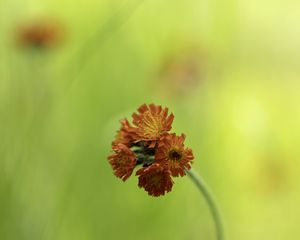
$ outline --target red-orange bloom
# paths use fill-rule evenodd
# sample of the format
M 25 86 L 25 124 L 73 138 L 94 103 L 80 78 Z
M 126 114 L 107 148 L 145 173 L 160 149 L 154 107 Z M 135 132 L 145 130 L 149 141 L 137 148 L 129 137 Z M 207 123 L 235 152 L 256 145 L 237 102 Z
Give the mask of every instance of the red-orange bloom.
M 25 46 L 25 47 L 29 46 L 41 48 L 48 48 L 58 43 L 62 38 L 62 27 L 57 22 L 48 20 L 41 20 L 22 26 L 18 31 L 18 40 L 19 44 Z
M 145 191 L 147 191 L 149 195 L 157 197 L 158 196 L 163 195 L 167 192 L 170 192 L 172 188 L 173 184 L 173 182 L 170 175 L 170 171 L 161 165 L 157 163 L 154 163 L 148 167 L 144 167 L 136 172 L 136 175 L 140 176 L 139 177 L 139 181 L 138 186 L 145 189 Z
M 127 119 L 124 119 L 120 121 L 121 125 L 121 127 L 119 131 L 117 133 L 115 139 L 112 143 L 112 146 L 114 146 L 120 143 L 121 143 L 129 147 L 133 140 L 135 135 L 133 127 L 132 127 Z
M 185 135 L 177 136 L 174 134 L 169 134 L 164 137 L 159 145 L 155 155 L 155 160 L 159 163 L 167 166 L 170 170 L 173 177 L 184 176 L 185 174 L 185 169 L 189 169 L 191 168 L 190 164 L 194 158 L 193 154 L 191 149 L 185 148 L 184 145 Z
M 133 123 L 136 127 L 137 140 L 141 141 L 149 141 L 149 147 L 155 147 L 156 141 L 160 139 L 166 133 L 171 130 L 171 126 L 174 118 L 173 114 L 168 115 L 168 108 L 163 108 L 160 106 L 152 104 L 148 105 L 144 104 L 138 109 L 138 113 L 135 113 L 132 115 L 133 119 Z
M 136 165 L 136 158 L 134 154 L 126 145 L 120 143 L 114 146 L 113 147 L 113 151 L 114 149 L 115 153 L 109 156 L 108 159 L 113 169 L 115 175 L 124 181 L 126 181 L 131 175 Z
M 185 176 L 185 170 L 190 170 L 193 158 L 192 150 L 184 147 L 185 135 L 177 136 L 174 134 L 169 133 L 174 117 L 172 113 L 168 115 L 168 108 L 162 108 L 161 106 L 152 104 L 148 105 L 144 104 L 132 115 L 133 119 L 132 123 L 126 119 L 120 120 L 121 126 L 112 144 L 112 150 L 115 152 L 107 158 L 113 169 L 115 175 L 124 181 L 128 179 L 131 175 L 136 166 L 141 168 L 135 173 L 139 180 L 138 186 L 148 192 L 149 195 L 157 197 L 171 191 L 173 186 L 173 182 L 172 177 Z

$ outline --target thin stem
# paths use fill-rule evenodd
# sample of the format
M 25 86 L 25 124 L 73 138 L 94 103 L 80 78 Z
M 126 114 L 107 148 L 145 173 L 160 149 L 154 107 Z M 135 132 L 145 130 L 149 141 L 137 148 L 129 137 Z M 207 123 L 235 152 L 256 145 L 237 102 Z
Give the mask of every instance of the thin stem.
M 217 238 L 217 240 L 224 240 L 224 235 L 222 222 L 220 213 L 217 206 L 216 201 L 215 201 L 213 196 L 204 180 L 194 171 L 192 169 L 190 170 L 186 170 L 187 175 L 188 175 L 203 195 L 208 205 L 214 221 L 216 230 Z

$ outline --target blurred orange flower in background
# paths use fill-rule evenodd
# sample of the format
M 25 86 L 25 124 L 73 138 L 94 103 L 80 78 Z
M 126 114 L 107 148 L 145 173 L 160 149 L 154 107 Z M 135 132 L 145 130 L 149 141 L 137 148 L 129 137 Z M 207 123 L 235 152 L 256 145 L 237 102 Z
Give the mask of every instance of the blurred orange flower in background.
M 59 44 L 62 40 L 65 32 L 62 24 L 55 20 L 45 19 L 36 20 L 25 22 L 18 27 L 16 31 L 16 36 L 17 44 L 22 47 L 27 48 L 48 49 L 53 47 Z

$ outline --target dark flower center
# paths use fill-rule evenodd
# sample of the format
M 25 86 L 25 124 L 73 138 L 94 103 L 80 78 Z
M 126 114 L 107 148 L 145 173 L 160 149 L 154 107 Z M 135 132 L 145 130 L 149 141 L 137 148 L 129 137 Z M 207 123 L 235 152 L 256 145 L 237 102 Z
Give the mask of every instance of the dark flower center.
M 144 167 L 149 166 L 154 162 L 154 160 L 155 150 L 147 147 L 146 143 L 144 142 L 140 142 L 135 144 L 131 147 L 131 152 L 132 150 L 136 157 L 136 165 L 138 165 L 142 164 Z
M 169 157 L 171 160 L 180 161 L 182 157 L 182 153 L 174 149 L 169 152 Z

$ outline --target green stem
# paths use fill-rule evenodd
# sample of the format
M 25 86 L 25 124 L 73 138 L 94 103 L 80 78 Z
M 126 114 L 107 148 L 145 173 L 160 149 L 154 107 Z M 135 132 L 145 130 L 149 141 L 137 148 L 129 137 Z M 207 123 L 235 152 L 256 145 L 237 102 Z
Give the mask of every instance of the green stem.
M 217 240 L 224 240 L 224 235 L 222 222 L 220 213 L 217 206 L 216 201 L 215 201 L 213 196 L 204 180 L 194 171 L 192 169 L 190 170 L 186 170 L 187 175 L 188 175 L 203 195 L 208 205 L 212 215 L 215 225 L 216 230 Z

